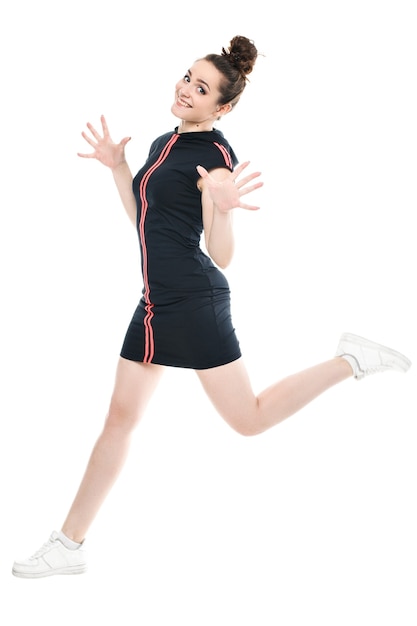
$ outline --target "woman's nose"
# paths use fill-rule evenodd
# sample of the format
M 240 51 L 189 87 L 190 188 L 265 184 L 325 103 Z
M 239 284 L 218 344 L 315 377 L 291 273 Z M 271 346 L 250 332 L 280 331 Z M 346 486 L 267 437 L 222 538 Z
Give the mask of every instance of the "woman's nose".
M 184 85 L 182 85 L 179 91 L 180 95 L 187 97 L 190 95 L 190 89 L 188 84 Z

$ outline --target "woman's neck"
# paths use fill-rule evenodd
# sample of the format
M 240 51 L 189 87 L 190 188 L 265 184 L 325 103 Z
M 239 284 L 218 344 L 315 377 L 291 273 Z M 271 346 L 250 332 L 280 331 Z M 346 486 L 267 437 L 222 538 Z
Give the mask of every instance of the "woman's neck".
M 190 132 L 205 132 L 213 130 L 213 126 L 212 121 L 205 121 L 200 123 L 198 122 L 190 122 L 182 120 L 178 126 L 178 134 Z

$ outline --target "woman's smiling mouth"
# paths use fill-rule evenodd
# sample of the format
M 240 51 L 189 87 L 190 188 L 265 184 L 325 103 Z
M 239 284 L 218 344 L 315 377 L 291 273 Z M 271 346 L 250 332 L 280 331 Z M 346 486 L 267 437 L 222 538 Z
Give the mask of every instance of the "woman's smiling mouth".
M 186 108 L 192 108 L 190 104 L 185 101 L 179 96 L 177 96 L 176 103 L 178 106 Z

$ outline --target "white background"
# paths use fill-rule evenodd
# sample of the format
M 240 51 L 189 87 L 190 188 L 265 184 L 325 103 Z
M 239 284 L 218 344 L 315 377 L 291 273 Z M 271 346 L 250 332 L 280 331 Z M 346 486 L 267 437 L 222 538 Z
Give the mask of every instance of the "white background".
M 262 211 L 236 214 L 237 252 L 227 275 L 232 289 L 234 322 L 256 391 L 283 376 L 333 356 L 341 331 L 351 331 L 394 347 L 417 361 L 416 315 L 416 25 L 412 1 L 398 0 L 286 0 L 276 3 L 160 3 L 26 0 L 2 5 L 0 18 L 1 74 L 1 211 L 0 215 L 1 307 L 1 409 L 0 460 L 1 492 L 0 622 L 9 626 L 93 624 L 212 626 L 368 626 L 372 624 L 415 626 L 416 622 L 416 367 L 405 376 L 391 373 L 341 384 L 283 424 L 257 438 L 245 439 L 230 431 L 209 405 L 192 371 L 168 370 L 134 439 L 129 462 L 88 535 L 89 571 L 86 575 L 27 581 L 11 576 L 13 559 L 31 555 L 62 523 L 104 419 L 121 342 L 141 291 L 138 244 L 134 230 L 124 215 L 109 173 L 97 163 L 75 156 L 88 147 L 79 135 L 88 120 L 98 125 L 101 112 L 106 115 L 114 140 L 131 134 L 127 157 L 133 171 L 142 165 L 152 139 L 177 125 L 170 111 L 176 81 L 200 55 L 220 51 L 236 33 L 251 37 L 262 54 L 241 102 L 219 125 L 240 158 L 263 172 L 264 188 L 252 196 Z

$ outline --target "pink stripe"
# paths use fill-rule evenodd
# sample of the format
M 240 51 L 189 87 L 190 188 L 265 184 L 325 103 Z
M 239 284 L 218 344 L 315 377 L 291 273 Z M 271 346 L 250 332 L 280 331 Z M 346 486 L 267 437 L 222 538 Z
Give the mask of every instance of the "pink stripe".
M 145 335 L 145 345 L 143 362 L 148 363 L 152 362 L 155 350 L 154 339 L 154 335 L 152 326 L 153 310 L 154 305 L 151 300 L 148 272 L 148 257 L 145 233 L 145 221 L 148 208 L 148 204 L 146 196 L 146 188 L 150 177 L 155 170 L 162 164 L 169 154 L 172 147 L 179 137 L 177 133 L 171 137 L 162 151 L 158 159 L 149 169 L 142 178 L 140 185 L 140 196 L 142 208 L 139 226 L 139 235 L 142 247 L 143 263 L 144 293 L 146 315 L 144 319 Z
M 214 141 L 214 145 L 219 149 L 223 156 L 226 164 L 232 169 L 233 169 L 233 165 L 231 157 L 229 153 L 226 148 L 222 145 Z

